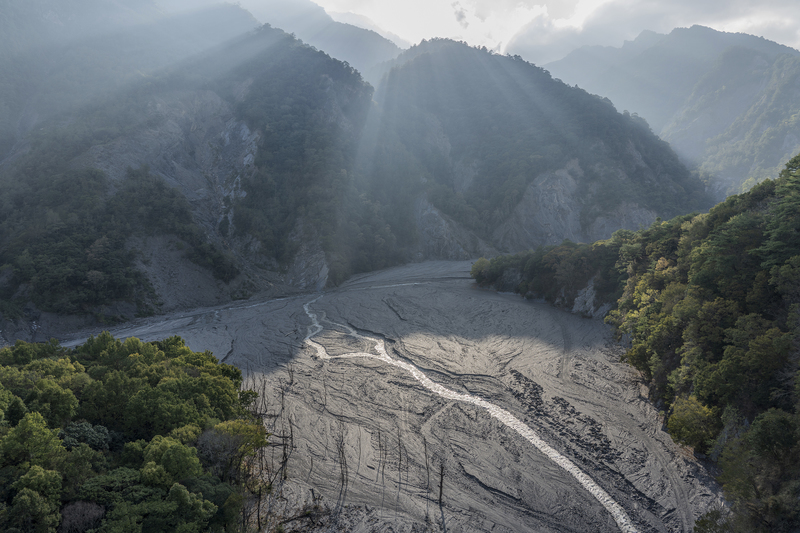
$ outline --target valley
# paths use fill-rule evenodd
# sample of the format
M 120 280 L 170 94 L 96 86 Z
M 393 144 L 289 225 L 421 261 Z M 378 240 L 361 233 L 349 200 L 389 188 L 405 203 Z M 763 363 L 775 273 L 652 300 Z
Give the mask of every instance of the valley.
M 132 321 L 111 331 L 116 336 L 153 340 L 179 334 L 194 350 L 210 349 L 219 359 L 243 369 L 245 384 L 262 393 L 270 432 L 277 436 L 292 436 L 287 462 L 287 479 L 274 489 L 272 519 L 286 519 L 309 505 L 322 510 L 286 523 L 286 530 L 308 531 L 333 525 L 348 531 L 425 531 L 691 531 L 694 520 L 719 501 L 718 488 L 707 471 L 686 451 L 678 447 L 660 427 L 658 416 L 633 370 L 619 362 L 620 348 L 612 343 L 607 326 L 517 296 L 478 289 L 469 276 L 470 262 L 436 262 L 413 264 L 354 277 L 333 291 L 269 300 L 256 300 Z M 63 342 L 73 346 L 96 332 L 87 332 Z
M 0 355 L 0 531 L 309 531 L 776 532 L 800 529 L 800 90 L 800 42 L 787 33 L 730 33 L 731 25 L 695 15 L 622 30 L 611 1 L 584 23 L 608 22 L 617 44 L 585 32 L 585 42 L 555 23 L 561 43 L 540 41 L 547 27 L 527 23 L 491 46 L 464 36 L 495 16 L 460 2 L 442 4 L 453 26 L 405 40 L 364 13 L 329 11 L 336 0 L 253 0 L 224 4 L 211 0 L 0 0 Z M 535 20 L 565 21 L 551 4 Z M 775 19 L 792 28 L 790 9 Z

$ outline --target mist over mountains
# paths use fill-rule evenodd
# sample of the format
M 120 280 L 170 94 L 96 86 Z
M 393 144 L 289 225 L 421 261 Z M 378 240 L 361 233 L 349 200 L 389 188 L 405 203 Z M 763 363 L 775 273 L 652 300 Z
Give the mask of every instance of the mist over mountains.
M 240 4 L 263 23 L 267 23 L 295 35 L 305 43 L 324 51 L 332 57 L 347 62 L 361 73 L 364 78 L 375 86 L 379 82 L 382 71 L 377 66 L 396 57 L 402 51 L 394 42 L 374 31 L 348 23 L 336 21 L 322 8 L 309 0 L 246 0 Z
M 699 170 L 717 200 L 748 189 L 758 181 L 777 175 L 787 160 L 800 151 L 800 127 L 794 119 L 800 105 L 799 72 L 800 54 L 797 50 L 755 36 L 721 32 L 700 26 L 679 28 L 666 35 L 644 32 L 621 47 L 582 47 L 564 58 L 546 65 L 553 75 L 587 90 L 610 98 L 617 108 L 640 114 L 661 137 L 669 143 L 689 166 Z
M 86 1 L 70 2 L 7 2 L 9 15 L 0 19 L 0 62 L 4 73 L 0 86 L 0 161 L 4 158 L 15 142 L 22 141 L 31 130 L 42 122 L 100 99 L 112 98 L 114 94 L 168 66 L 255 28 L 259 23 L 247 12 L 231 5 L 220 5 L 175 16 L 160 12 L 152 2 L 126 4 Z
M 545 67 L 451 39 L 433 38 L 403 49 L 363 19 L 334 18 L 309 0 L 245 0 L 236 4 L 182 0 L 0 0 L 0 346 L 0 523 L 2 530 L 86 530 L 227 531 L 250 523 L 295 531 L 349 530 L 418 529 L 486 530 L 607 531 L 794 531 L 799 521 L 800 340 L 800 52 L 751 35 L 723 33 L 699 26 L 642 35 L 620 48 L 584 47 Z M 470 262 L 476 281 L 570 309 L 586 318 L 603 316 L 631 346 L 614 345 L 605 324 L 477 288 L 467 277 Z M 179 336 L 145 344 L 129 335 L 187 335 L 210 351 L 193 352 Z M 718 487 L 701 451 L 722 468 Z M 108 333 L 82 340 L 108 326 L 129 340 L 117 341 Z
M 30 301 L 34 317 L 40 310 L 120 316 L 225 301 L 286 285 L 310 289 L 338 283 L 351 275 L 413 260 L 466 258 L 523 250 L 568 239 L 581 243 L 607 237 L 620 228 L 635 230 L 656 220 L 712 206 L 705 186 L 637 114 L 619 113 L 608 99 L 568 85 L 521 58 L 504 56 L 449 40 L 424 41 L 404 51 L 376 33 L 335 21 L 314 3 L 274 1 L 251 6 L 209 5 L 186 11 L 180 2 L 96 3 L 78 0 L 70 4 L 31 3 L 9 14 L 2 60 L 12 74 L 4 78 L 2 118 L 2 181 L 11 193 L 4 196 L 2 223 L 3 296 L 9 316 L 18 316 Z M 145 214 L 146 195 L 132 196 L 131 178 L 151 193 L 167 186 L 176 217 L 161 225 Z M 86 261 L 86 249 L 102 240 L 110 261 Z M 120 225 L 109 205 L 133 205 L 129 222 Z M 73 257 L 58 277 L 51 274 L 60 257 Z M 644 36 L 631 46 L 647 49 L 659 36 Z M 191 279 L 191 288 L 168 283 L 164 276 Z M 102 22 L 105 32 L 93 34 L 83 28 Z M 157 251 L 170 249 L 169 260 Z

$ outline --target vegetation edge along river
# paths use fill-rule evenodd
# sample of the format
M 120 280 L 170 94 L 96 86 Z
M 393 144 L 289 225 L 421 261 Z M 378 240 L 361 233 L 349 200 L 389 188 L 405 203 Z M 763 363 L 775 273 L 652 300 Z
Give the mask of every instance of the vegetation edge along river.
M 605 319 L 629 345 L 624 359 L 639 370 L 650 386 L 650 397 L 663 413 L 670 436 L 719 465 L 722 484 L 732 512 L 715 509 L 698 522 L 696 531 L 794 531 L 800 520 L 800 418 L 798 414 L 800 402 L 800 335 L 800 154 L 789 161 L 777 179 L 764 181 L 745 194 L 731 196 L 705 214 L 692 214 L 661 221 L 637 232 L 618 230 L 610 239 L 589 244 L 565 243 L 509 256 L 477 260 L 470 272 L 480 285 L 501 285 L 528 297 L 542 298 L 557 305 L 577 310 L 591 295 L 594 304 L 583 312 L 594 312 L 605 303 L 613 306 Z

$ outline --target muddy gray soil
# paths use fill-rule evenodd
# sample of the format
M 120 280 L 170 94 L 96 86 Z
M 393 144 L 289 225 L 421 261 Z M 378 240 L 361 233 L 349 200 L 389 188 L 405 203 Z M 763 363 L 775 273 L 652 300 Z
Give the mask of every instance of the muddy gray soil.
M 517 296 L 478 289 L 468 275 L 470 262 L 432 262 L 410 265 L 354 278 L 338 289 L 326 293 L 192 311 L 130 323 L 111 332 L 118 336 L 153 340 L 180 334 L 194 350 L 211 350 L 221 359 L 242 369 L 249 383 L 264 391 L 275 435 L 293 434 L 287 481 L 275 491 L 274 512 L 290 518 L 302 507 L 323 510 L 285 524 L 286 531 L 527 531 L 558 532 L 621 531 L 620 519 L 608 511 L 616 504 L 636 531 L 691 531 L 695 518 L 719 501 L 719 489 L 704 468 L 669 439 L 634 372 L 619 362 L 620 350 L 611 342 L 609 329 L 600 321 L 585 319 Z M 612 503 L 596 496 L 575 476 L 486 409 L 485 404 L 520 421 L 547 446 L 592 480 Z M 411 374 L 413 368 L 457 396 L 480 399 L 480 405 L 441 396 Z M 378 358 L 380 340 L 391 363 Z

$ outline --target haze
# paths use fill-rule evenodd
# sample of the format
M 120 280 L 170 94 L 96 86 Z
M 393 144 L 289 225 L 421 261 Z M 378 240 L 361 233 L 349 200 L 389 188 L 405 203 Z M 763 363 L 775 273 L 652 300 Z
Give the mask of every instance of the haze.
M 414 0 L 318 0 L 318 4 L 330 12 L 349 12 L 366 17 L 382 28 L 414 43 L 424 38 L 443 37 L 458 39 L 503 53 L 519 54 L 527 60 L 539 64 L 559 59 L 576 47 L 587 45 L 619 46 L 646 30 L 668 33 L 676 27 L 686 27 L 697 24 L 728 32 L 745 32 L 796 48 L 800 47 L 800 13 L 796 0 L 767 0 L 762 2 L 715 0 L 699 2 L 687 0 L 670 1 L 630 0 Z

